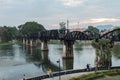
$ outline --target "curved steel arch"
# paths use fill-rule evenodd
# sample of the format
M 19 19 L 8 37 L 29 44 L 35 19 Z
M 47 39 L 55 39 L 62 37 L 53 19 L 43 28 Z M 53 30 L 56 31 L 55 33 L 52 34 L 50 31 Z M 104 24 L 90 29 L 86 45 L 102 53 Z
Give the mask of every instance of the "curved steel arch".
M 115 29 L 111 31 L 110 31 L 107 33 L 101 36 L 100 38 L 105 38 L 110 39 L 114 41 L 120 41 L 120 27 L 119 29 Z

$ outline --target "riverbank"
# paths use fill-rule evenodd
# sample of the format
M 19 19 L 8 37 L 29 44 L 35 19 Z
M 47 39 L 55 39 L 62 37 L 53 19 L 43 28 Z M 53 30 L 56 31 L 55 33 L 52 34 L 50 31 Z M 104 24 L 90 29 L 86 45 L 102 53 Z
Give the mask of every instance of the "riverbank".
M 113 70 L 105 71 L 95 72 L 87 74 L 84 74 L 77 77 L 74 77 L 68 80 L 119 80 L 120 78 L 120 69 L 115 69 Z
M 101 71 L 95 72 L 94 71 L 88 72 L 77 73 L 62 75 L 60 76 L 61 80 L 119 80 L 120 78 L 120 69 L 113 69 L 115 70 L 111 70 L 107 71 L 109 70 L 105 71 Z M 56 77 L 44 79 L 42 80 L 58 80 L 59 78 L 59 76 Z
M 0 46 L 10 45 L 14 43 L 11 42 L 0 42 Z
M 87 40 L 85 41 L 79 40 L 77 40 L 73 43 L 77 44 L 81 44 L 86 45 L 87 44 L 91 44 L 91 41 Z M 59 44 L 63 43 L 63 41 L 57 40 L 51 40 L 47 42 L 50 44 Z

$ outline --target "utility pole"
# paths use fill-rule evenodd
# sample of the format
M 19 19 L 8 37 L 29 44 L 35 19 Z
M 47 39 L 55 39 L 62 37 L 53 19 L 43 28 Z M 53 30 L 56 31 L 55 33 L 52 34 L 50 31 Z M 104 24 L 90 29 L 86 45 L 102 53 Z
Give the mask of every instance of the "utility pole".
M 68 33 L 69 21 L 68 19 L 67 22 L 67 33 Z
M 69 26 L 69 20 L 67 20 L 67 30 Z

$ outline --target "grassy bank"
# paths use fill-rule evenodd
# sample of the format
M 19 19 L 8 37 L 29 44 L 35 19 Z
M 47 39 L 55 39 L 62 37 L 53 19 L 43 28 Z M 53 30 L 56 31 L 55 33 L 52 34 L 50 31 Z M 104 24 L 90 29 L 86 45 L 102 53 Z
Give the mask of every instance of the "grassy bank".
M 106 77 L 106 76 L 108 77 L 108 76 L 110 77 L 113 78 L 113 79 L 110 80 L 114 80 L 114 78 L 116 78 L 116 76 L 120 75 L 120 69 L 117 69 L 117 70 L 109 70 L 110 71 L 96 72 L 96 73 L 90 73 L 91 74 L 81 75 L 81 76 L 75 77 L 68 80 L 97 80 L 98 79 L 98 80 L 103 80 L 104 79 L 104 80 L 108 80 Z M 119 80 L 119 76 L 118 79 L 115 79 L 115 80 Z M 111 76 L 112 76 L 112 77 Z M 114 76 L 114 77 L 113 77 Z
M 60 44 L 62 42 L 59 40 L 51 40 L 47 42 L 50 44 Z
M 91 41 L 83 41 L 77 40 L 73 43 L 78 44 L 82 44 L 86 45 L 87 44 L 91 44 Z M 50 44 L 58 44 L 63 42 L 64 41 L 56 40 L 51 40 L 47 42 Z
M 0 42 L 0 46 L 9 45 L 14 44 L 11 42 Z

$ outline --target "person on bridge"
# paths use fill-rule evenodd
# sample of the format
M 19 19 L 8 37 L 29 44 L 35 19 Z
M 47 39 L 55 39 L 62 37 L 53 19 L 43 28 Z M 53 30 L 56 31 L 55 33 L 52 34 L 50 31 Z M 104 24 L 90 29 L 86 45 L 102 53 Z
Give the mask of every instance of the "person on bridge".
M 90 71 L 90 64 L 87 64 L 86 67 L 87 67 L 87 71 Z

